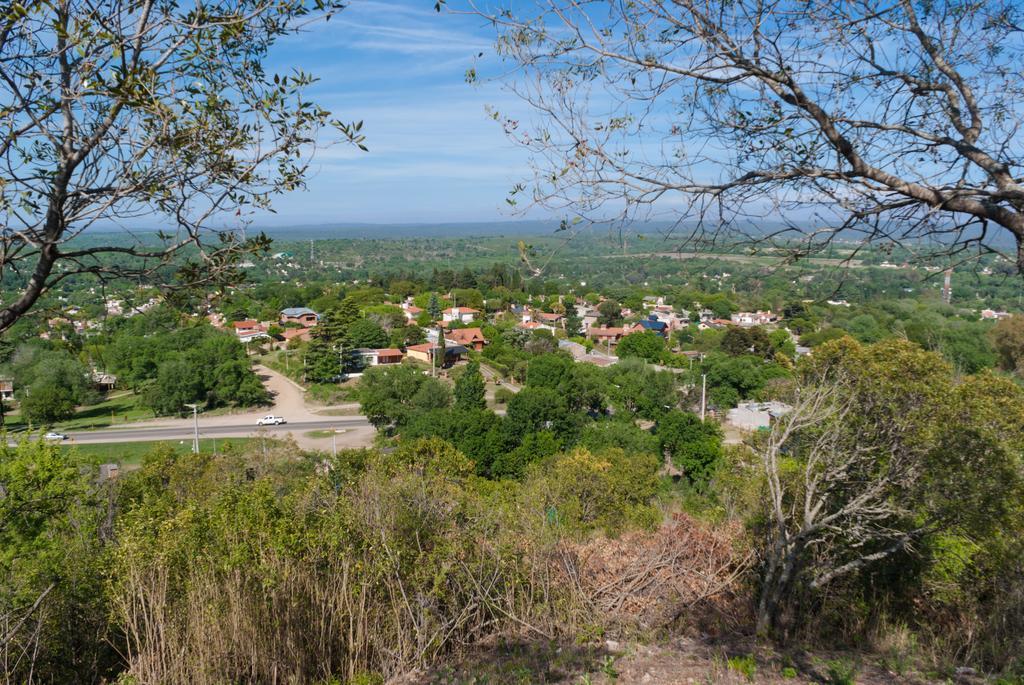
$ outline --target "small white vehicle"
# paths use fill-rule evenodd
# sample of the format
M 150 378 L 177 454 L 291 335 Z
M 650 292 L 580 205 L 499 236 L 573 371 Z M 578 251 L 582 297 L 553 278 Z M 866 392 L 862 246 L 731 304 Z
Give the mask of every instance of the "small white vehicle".
M 257 423 L 258 426 L 279 425 L 287 423 L 283 417 L 272 415 L 267 415 L 258 420 Z
M 66 440 L 69 437 L 65 434 L 53 431 L 49 431 L 43 436 L 45 440 L 60 441 Z

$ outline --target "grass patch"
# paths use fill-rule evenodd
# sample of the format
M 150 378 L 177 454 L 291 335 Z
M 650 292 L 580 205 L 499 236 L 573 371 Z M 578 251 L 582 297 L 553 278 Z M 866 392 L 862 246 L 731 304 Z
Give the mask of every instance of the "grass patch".
M 354 391 L 358 381 L 350 380 L 340 384 L 314 384 L 309 386 L 306 395 L 307 400 L 323 405 L 331 405 L 351 401 L 354 395 Z
M 315 412 L 316 414 L 324 416 L 355 416 L 359 415 L 359 407 L 345 407 L 343 408 L 334 408 Z
M 734 671 L 742 675 L 749 681 L 753 682 L 756 676 L 757 666 L 754 657 L 750 655 L 740 655 L 727 658 L 727 665 L 729 670 Z
M 192 451 L 192 440 L 166 440 L 164 441 L 149 441 L 118 443 L 102 443 L 62 444 L 63 449 L 72 450 L 86 462 L 97 464 L 115 462 L 125 466 L 135 466 L 140 464 L 145 456 L 159 446 L 168 445 L 176 452 L 181 453 Z M 204 452 L 222 452 L 230 446 L 243 447 L 255 439 L 249 438 L 226 438 L 218 439 L 209 438 L 200 440 L 200 450 Z
M 284 350 L 276 350 L 263 355 L 258 358 L 259 363 L 285 376 L 300 385 L 304 386 L 303 381 L 303 367 L 301 355 L 294 351 L 288 353 Z
M 142 406 L 139 396 L 128 390 L 112 392 L 106 399 L 99 403 L 79 408 L 73 418 L 56 424 L 58 429 L 67 431 L 103 428 L 144 420 L 152 419 L 156 416 L 151 410 Z M 20 413 L 10 413 L 5 423 L 8 430 L 14 431 L 28 429 L 27 425 L 21 418 Z
M 303 434 L 306 437 L 316 439 L 331 438 L 335 433 L 335 431 L 325 429 L 320 430 L 315 430 L 309 431 Z M 336 430 L 337 434 L 342 434 L 348 431 L 342 429 Z

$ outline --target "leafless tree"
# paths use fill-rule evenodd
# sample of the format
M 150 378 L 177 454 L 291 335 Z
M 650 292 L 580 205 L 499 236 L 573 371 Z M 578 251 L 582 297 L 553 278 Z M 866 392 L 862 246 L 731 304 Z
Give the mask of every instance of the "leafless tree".
M 729 239 L 785 246 L 795 257 L 814 252 L 840 237 L 858 244 L 903 245 L 923 255 L 953 262 L 1004 249 L 1018 269 L 1024 265 L 1024 186 L 1021 177 L 1022 15 L 1024 9 L 1016 1 L 912 0 L 540 0 L 535 11 L 518 8 L 495 13 L 469 0 L 468 10 L 488 17 L 498 29 L 497 50 L 516 67 L 507 80 L 540 116 L 531 122 L 494 111 L 511 138 L 532 152 L 535 166 L 532 202 L 588 218 L 672 218 L 682 245 Z
M 840 384 L 805 389 L 791 412 L 780 420 L 757 451 L 764 473 L 767 491 L 768 517 L 762 585 L 758 606 L 758 631 L 765 634 L 774 628 L 784 600 L 800 575 L 807 571 L 807 585 L 814 591 L 841 577 L 904 550 L 927 531 L 927 527 L 905 525 L 911 517 L 912 498 L 897 496 L 921 478 L 920 453 L 900 445 L 900 436 L 894 435 L 892 440 L 856 440 L 847 425 L 852 403 L 844 398 L 849 390 Z
M 272 196 L 302 186 L 309 155 L 320 129 L 333 125 L 347 141 L 362 147 L 360 124 L 341 124 L 302 94 L 314 78 L 298 69 L 286 75 L 267 74 L 261 64 L 275 41 L 341 9 L 339 0 L 215 0 L 211 2 L 157 2 L 153 0 L 30 0 L 5 4 L 0 13 L 0 275 L 5 287 L 0 309 L 0 333 L 29 311 L 44 293 L 74 274 L 92 274 L 102 279 L 159 276 L 168 284 L 168 262 L 178 258 L 178 285 L 210 282 L 239 276 L 233 267 L 240 254 L 266 246 L 265 236 L 247 239 L 223 228 L 226 216 L 236 227 L 252 209 L 269 209 Z M 159 235 L 135 233 L 135 228 L 162 224 Z M 99 235 L 88 229 L 121 226 L 121 233 Z

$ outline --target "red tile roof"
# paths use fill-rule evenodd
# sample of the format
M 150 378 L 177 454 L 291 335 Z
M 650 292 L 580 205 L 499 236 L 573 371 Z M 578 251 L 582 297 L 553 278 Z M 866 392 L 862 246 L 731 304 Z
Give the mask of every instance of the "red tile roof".
M 286 340 L 290 340 L 297 337 L 307 340 L 311 339 L 311 330 L 307 328 L 289 328 L 282 331 L 281 336 Z
M 259 322 L 254 320 L 245 320 L 243 321 L 238 321 L 233 323 L 233 327 L 237 329 L 254 329 L 259 327 Z
M 487 342 L 480 328 L 466 328 L 464 329 L 456 329 L 451 331 L 446 334 L 446 338 L 448 338 L 459 344 L 464 344 L 478 341 Z

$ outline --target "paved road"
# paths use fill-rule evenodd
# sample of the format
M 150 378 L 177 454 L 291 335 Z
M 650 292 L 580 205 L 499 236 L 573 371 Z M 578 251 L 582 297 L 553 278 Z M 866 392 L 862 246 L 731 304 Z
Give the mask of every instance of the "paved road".
M 332 418 L 323 417 L 317 420 L 298 421 L 277 426 L 257 427 L 254 422 L 236 423 L 228 425 L 204 425 L 201 418 L 199 428 L 200 438 L 219 437 L 247 437 L 257 435 L 264 435 L 282 437 L 290 433 L 297 435 L 316 430 L 346 429 L 365 428 L 370 425 L 366 418 L 361 416 L 341 416 Z M 112 443 L 169 440 L 191 440 L 195 432 L 190 422 L 188 426 L 179 424 L 164 426 L 129 427 L 112 429 L 72 432 L 67 433 L 70 443 Z
M 494 369 L 484 363 L 480 363 L 480 370 L 486 381 L 501 381 L 501 387 L 505 387 L 512 392 L 517 393 L 522 389 L 518 384 L 506 379 L 502 379 L 502 376 Z

